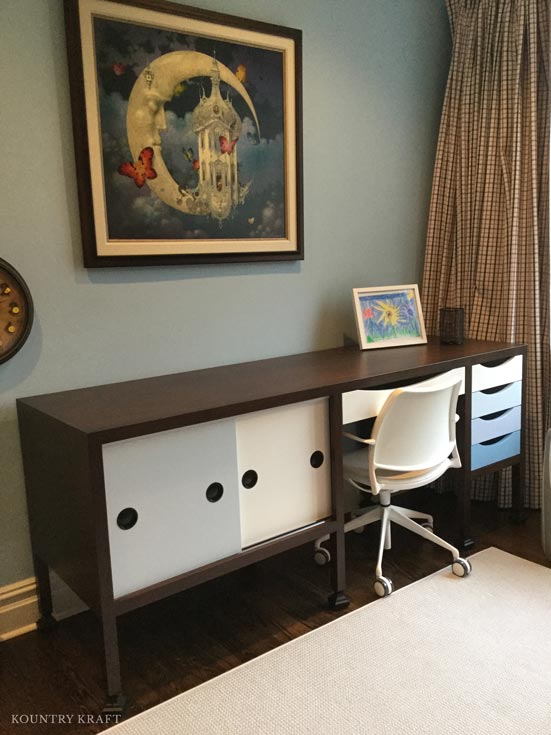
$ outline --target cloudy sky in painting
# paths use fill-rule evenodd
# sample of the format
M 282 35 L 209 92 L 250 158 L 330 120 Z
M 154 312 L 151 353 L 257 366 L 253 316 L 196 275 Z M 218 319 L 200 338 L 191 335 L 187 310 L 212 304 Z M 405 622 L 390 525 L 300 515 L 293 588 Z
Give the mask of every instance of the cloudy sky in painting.
M 134 239 L 283 237 L 285 233 L 283 158 L 283 104 L 281 55 L 276 52 L 174 33 L 96 18 L 94 27 L 98 74 L 104 174 L 110 238 Z M 126 116 L 128 100 L 136 78 L 148 64 L 162 54 L 179 50 L 196 50 L 217 58 L 234 72 L 240 64 L 246 68 L 245 86 L 252 100 L 259 119 L 260 137 L 246 104 L 236 91 L 221 83 L 221 91 L 224 97 L 229 93 L 232 103 L 242 120 L 242 130 L 237 146 L 240 185 L 252 182 L 247 198 L 220 227 L 218 221 L 210 217 L 185 214 L 160 201 L 147 186 L 139 189 L 131 179 L 118 173 L 120 164 L 131 160 L 126 131 Z M 197 139 L 191 127 L 191 114 L 203 90 L 209 95 L 211 84 L 209 78 L 196 78 L 185 82 L 182 92 L 165 105 L 168 130 L 161 133 L 163 158 L 172 176 L 180 186 L 191 188 L 197 185 L 197 175 L 183 151 L 191 148 L 197 158 Z

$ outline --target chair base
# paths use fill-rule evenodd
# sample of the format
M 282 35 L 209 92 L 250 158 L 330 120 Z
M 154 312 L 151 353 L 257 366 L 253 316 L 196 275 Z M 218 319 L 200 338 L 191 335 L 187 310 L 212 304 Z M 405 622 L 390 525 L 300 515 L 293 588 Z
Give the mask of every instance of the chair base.
M 392 582 L 383 575 L 382 563 L 384 550 L 391 549 L 391 524 L 394 523 L 449 551 L 452 555 L 452 570 L 456 576 L 468 576 L 471 570 L 470 562 L 461 558 L 458 549 L 437 535 L 433 531 L 433 519 L 431 515 L 390 504 L 390 491 L 380 491 L 380 505 L 373 507 L 351 519 L 344 527 L 345 532 L 361 529 L 368 525 L 377 521 L 381 521 L 381 527 L 379 547 L 376 568 L 375 592 L 381 597 L 390 595 L 393 589 Z M 315 541 L 315 561 L 322 566 L 330 560 L 330 552 L 321 545 L 330 537 L 326 536 Z
M 454 561 L 460 558 L 458 549 L 434 533 L 432 529 L 433 525 L 433 519 L 431 515 L 388 504 L 383 504 L 378 508 L 374 509 L 378 514 L 378 518 L 372 517 L 373 510 L 367 514 L 369 523 L 381 519 L 381 533 L 376 568 L 376 578 L 383 577 L 382 563 L 384 550 L 391 549 L 391 524 L 394 523 L 449 551 L 452 555 Z M 345 532 L 361 526 L 364 516 L 358 516 L 345 525 Z

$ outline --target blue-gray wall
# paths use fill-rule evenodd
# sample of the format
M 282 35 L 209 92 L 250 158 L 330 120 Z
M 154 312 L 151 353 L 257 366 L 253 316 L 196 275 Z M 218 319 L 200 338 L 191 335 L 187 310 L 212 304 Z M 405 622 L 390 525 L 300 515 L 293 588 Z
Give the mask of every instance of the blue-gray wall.
M 304 263 L 89 270 L 82 267 L 61 0 L 0 0 L 0 127 L 3 146 L 1 173 L 0 255 L 22 272 L 35 298 L 36 318 L 32 333 L 22 351 L 0 368 L 0 586 L 32 575 L 23 480 L 14 399 L 21 396 L 335 346 L 341 343 L 343 331 L 354 332 L 350 289 L 355 286 L 416 282 L 420 279 L 437 130 L 451 45 L 444 0 L 258 0 L 252 5 L 249 0 L 197 0 L 202 7 L 303 29 L 304 102 L 305 258 Z

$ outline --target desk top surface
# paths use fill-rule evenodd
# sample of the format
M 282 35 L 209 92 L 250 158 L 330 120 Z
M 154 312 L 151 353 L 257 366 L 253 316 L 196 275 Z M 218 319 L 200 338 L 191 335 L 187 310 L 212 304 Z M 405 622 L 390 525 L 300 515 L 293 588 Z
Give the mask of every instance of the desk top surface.
M 525 345 L 468 340 L 462 345 L 442 345 L 437 338 L 430 338 L 427 344 L 385 349 L 360 351 L 357 347 L 344 347 L 104 385 L 18 399 L 20 409 L 38 411 L 83 433 L 104 442 L 216 419 L 361 388 L 371 388 L 445 371 L 456 367 L 502 359 L 525 352 Z

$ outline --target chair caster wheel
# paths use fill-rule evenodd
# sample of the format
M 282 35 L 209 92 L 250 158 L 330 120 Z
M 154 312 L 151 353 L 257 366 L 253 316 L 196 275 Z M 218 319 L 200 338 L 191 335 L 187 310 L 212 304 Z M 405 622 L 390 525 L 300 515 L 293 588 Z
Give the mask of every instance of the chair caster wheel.
M 329 551 L 323 547 L 319 547 L 321 548 L 316 549 L 314 555 L 314 560 L 317 565 L 322 566 L 326 565 L 331 559 L 331 555 Z
M 466 559 L 459 557 L 453 561 L 452 565 L 452 570 L 453 574 L 459 577 L 466 577 L 471 573 L 472 569 L 471 563 Z
M 391 580 L 385 577 L 378 577 L 374 584 L 374 589 L 376 594 L 380 597 L 384 597 L 388 596 L 392 593 L 394 589 L 393 584 Z
M 427 521 L 428 522 L 425 522 L 421 523 L 421 526 L 432 533 L 434 533 L 434 531 L 433 524 Z

